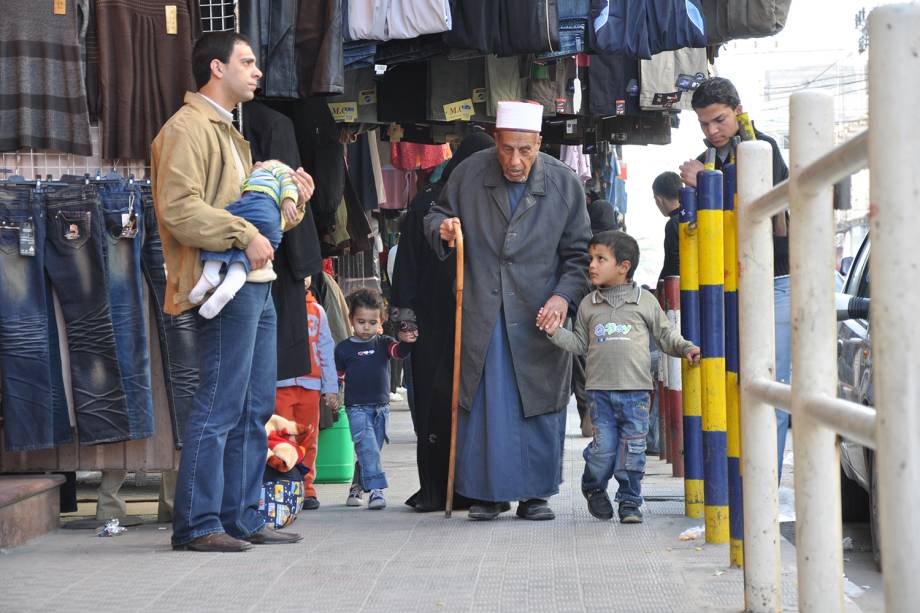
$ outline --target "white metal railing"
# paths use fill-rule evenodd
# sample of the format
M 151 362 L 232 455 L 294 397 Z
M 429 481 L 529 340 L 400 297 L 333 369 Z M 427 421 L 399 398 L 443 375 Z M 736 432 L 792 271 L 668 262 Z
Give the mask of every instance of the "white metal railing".
M 920 139 L 920 126 L 896 111 L 904 100 L 920 99 L 920 5 L 894 5 L 875 9 L 870 16 L 869 101 L 870 129 L 838 147 L 833 147 L 834 99 L 819 92 L 794 93 L 790 101 L 791 179 L 771 189 L 772 148 L 764 142 L 742 143 L 739 149 L 739 290 L 744 501 L 745 593 L 747 611 L 780 611 L 782 607 L 778 522 L 775 406 L 791 411 L 795 419 L 796 545 L 800 610 L 819 613 L 843 611 L 843 578 L 838 433 L 875 449 L 879 476 L 879 522 L 883 555 L 886 611 L 913 612 L 920 601 L 920 582 L 914 577 L 920 565 L 920 531 L 912 518 L 920 506 L 920 330 L 915 307 L 920 303 L 920 249 L 915 248 L 920 232 L 920 173 L 915 168 Z M 875 236 L 870 264 L 873 286 L 871 320 L 875 409 L 836 398 L 836 321 L 834 304 L 832 183 L 869 166 L 871 178 L 871 230 Z M 773 303 L 773 250 L 770 216 L 785 210 L 791 209 L 790 252 L 792 303 L 792 386 L 774 381 L 774 336 Z

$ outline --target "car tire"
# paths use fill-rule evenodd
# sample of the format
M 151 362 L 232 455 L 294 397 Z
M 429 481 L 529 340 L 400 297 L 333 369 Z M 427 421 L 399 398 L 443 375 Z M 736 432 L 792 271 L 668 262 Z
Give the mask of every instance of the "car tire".
M 841 467 L 841 497 L 842 519 L 844 523 L 866 523 L 870 521 L 871 504 L 868 492 L 861 487 L 857 482 L 847 477 L 845 472 Z

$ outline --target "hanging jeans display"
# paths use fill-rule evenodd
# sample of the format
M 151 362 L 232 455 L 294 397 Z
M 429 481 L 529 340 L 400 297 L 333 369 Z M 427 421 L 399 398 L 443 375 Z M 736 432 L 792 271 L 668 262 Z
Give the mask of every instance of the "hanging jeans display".
M 15 451 L 48 448 L 73 441 L 64 392 L 57 332 L 52 301 L 44 270 L 45 212 L 39 197 L 35 197 L 29 188 L 3 186 L 0 190 L 0 372 L 2 376 L 2 405 L 6 448 Z
M 131 439 L 147 438 L 153 435 L 154 425 L 147 329 L 141 271 L 141 247 L 144 236 L 144 227 L 139 188 L 131 182 L 119 182 L 102 186 L 99 192 L 101 200 L 104 228 L 104 248 L 109 302 L 115 337 L 116 349 L 127 404 Z
M 166 282 L 166 271 L 153 200 L 148 187 L 142 187 L 142 206 L 144 226 L 144 236 L 141 254 L 142 270 L 147 282 L 153 311 L 156 319 L 166 392 L 176 449 L 181 449 L 186 424 L 191 411 L 194 394 L 198 386 L 197 326 L 194 311 L 187 311 L 177 316 L 167 315 L 163 310 Z
M 81 444 L 89 444 L 122 441 L 130 438 L 130 427 L 126 401 L 116 349 L 115 337 L 108 300 L 105 264 L 103 250 L 103 228 L 98 197 L 94 189 L 86 187 L 68 187 L 45 195 L 47 237 L 45 247 L 45 268 L 57 293 L 65 321 L 70 354 L 70 366 L 76 421 Z

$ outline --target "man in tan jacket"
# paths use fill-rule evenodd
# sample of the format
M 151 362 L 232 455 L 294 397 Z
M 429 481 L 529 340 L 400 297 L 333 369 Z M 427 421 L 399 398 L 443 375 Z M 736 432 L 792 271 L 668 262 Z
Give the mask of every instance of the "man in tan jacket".
M 291 543 L 301 540 L 301 536 L 268 529 L 257 508 L 267 448 L 265 425 L 273 411 L 276 374 L 276 319 L 271 293 L 273 248 L 252 224 L 223 210 L 240 196 L 240 186 L 252 166 L 249 144 L 232 124 L 232 111 L 239 103 L 252 99 L 261 73 L 247 38 L 232 32 L 206 34 L 195 46 L 192 61 L 198 93 L 186 92 L 184 106 L 166 122 L 152 144 L 152 177 L 154 198 L 167 271 L 165 311 L 172 315 L 194 308 L 187 295 L 202 272 L 199 250 L 222 251 L 233 247 L 243 250 L 253 266 L 245 285 L 215 319 L 199 319 L 200 383 L 186 430 L 177 481 L 174 514 L 173 548 L 200 551 L 245 551 L 253 544 Z M 300 168 L 293 176 L 300 194 L 296 224 L 303 218 L 305 203 L 313 192 L 313 180 Z

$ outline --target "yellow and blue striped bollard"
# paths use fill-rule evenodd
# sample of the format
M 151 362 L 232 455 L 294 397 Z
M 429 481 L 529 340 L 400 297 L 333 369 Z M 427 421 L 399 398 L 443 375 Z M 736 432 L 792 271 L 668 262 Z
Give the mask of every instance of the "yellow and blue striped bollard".
M 681 363 L 682 392 L 683 396 L 683 426 L 685 513 L 687 517 L 700 518 L 704 516 L 704 481 L 701 394 L 701 368 L 690 368 L 688 361 L 684 358 Z M 680 190 L 679 243 L 681 335 L 701 347 L 700 328 L 699 267 L 696 190 L 692 188 L 684 188 Z
M 730 537 L 730 565 L 743 568 L 743 506 L 741 464 L 740 396 L 739 391 L 739 340 L 738 317 L 738 274 L 737 229 L 735 203 L 737 197 L 736 180 L 736 164 L 730 163 L 723 166 L 724 181 L 723 200 L 724 252 L 725 277 L 724 285 L 726 382 L 727 453 Z
M 700 271 L 699 273 L 700 293 L 701 350 L 704 480 L 706 542 L 716 544 L 729 543 L 729 529 L 727 467 L 727 447 L 725 389 L 724 275 L 723 218 L 723 176 L 721 171 L 705 171 L 698 172 L 697 183 Z

